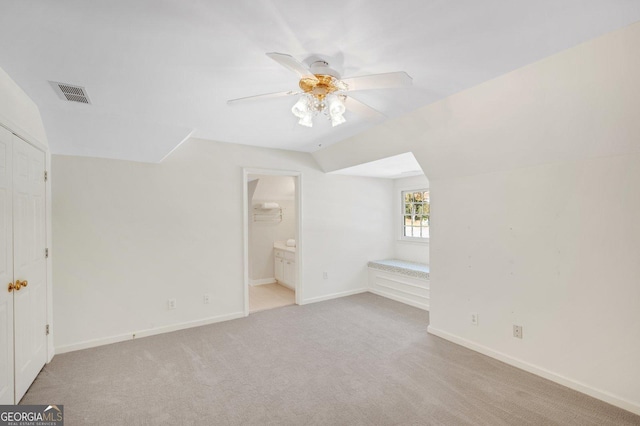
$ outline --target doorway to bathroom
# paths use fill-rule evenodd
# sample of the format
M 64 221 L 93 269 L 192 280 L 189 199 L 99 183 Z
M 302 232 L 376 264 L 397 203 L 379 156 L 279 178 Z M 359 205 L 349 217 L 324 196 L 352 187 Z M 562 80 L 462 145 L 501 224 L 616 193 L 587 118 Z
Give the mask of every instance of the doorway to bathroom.
M 264 310 L 300 303 L 301 297 L 301 176 L 300 172 L 256 169 L 244 169 L 243 176 L 244 220 L 244 283 L 245 315 Z

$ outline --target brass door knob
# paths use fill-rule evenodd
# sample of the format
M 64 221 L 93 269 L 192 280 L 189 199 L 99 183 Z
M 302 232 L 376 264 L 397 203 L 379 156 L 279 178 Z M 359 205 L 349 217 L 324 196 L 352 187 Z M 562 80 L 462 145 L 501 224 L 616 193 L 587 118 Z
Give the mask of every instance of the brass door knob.
M 29 281 L 25 280 L 21 282 L 21 284 L 23 287 L 27 287 L 28 283 L 28 282 Z
M 14 290 L 14 286 L 13 283 L 9 283 L 8 288 L 8 292 L 12 292 Z

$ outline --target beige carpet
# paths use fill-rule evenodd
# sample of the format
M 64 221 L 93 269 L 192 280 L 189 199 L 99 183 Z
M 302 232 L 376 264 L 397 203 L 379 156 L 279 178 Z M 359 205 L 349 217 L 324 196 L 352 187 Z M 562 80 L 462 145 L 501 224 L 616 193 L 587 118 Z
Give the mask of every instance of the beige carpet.
M 249 286 L 249 311 L 252 313 L 264 310 L 291 305 L 295 303 L 295 291 L 276 283 L 268 284 L 256 286 Z
M 45 367 L 23 400 L 23 404 L 64 404 L 66 426 L 81 425 L 582 425 L 640 425 L 640 417 L 428 334 L 428 313 L 378 296 L 365 294 L 303 306 L 296 305 L 257 313 L 242 319 L 60 355 Z

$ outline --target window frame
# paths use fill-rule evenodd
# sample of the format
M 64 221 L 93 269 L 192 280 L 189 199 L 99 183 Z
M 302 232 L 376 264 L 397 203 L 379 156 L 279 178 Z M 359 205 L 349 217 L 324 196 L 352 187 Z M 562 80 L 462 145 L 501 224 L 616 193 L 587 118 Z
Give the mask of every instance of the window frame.
M 399 190 L 400 203 L 398 212 L 399 214 L 398 223 L 398 240 L 401 241 L 422 244 L 428 244 L 431 237 L 425 237 L 405 236 L 404 232 L 405 224 L 404 220 L 406 215 L 405 212 L 405 204 L 406 206 L 405 197 L 405 193 L 425 192 L 429 192 L 429 207 L 430 205 L 430 190 L 428 187 L 414 188 L 407 187 Z M 430 231 L 430 219 L 429 221 L 429 233 Z

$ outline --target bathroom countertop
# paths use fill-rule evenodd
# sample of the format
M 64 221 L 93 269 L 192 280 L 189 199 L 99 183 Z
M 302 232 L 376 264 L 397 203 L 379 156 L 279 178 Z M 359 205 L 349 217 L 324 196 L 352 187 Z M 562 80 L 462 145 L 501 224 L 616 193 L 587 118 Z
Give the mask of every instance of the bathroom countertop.
M 277 241 L 276 243 L 275 241 L 273 247 L 276 249 L 287 251 L 293 253 L 297 252 L 296 251 L 296 247 L 290 247 L 286 245 L 286 243 L 281 241 Z

